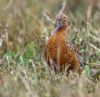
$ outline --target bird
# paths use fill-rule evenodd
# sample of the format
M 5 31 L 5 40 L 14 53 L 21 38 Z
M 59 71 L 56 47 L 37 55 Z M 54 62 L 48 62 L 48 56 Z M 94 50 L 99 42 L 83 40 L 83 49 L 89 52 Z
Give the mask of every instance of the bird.
M 67 69 L 68 73 L 70 71 L 79 71 L 80 69 L 80 67 L 82 64 L 80 55 L 79 55 L 77 50 L 76 50 L 75 46 L 71 45 L 68 40 L 68 23 L 69 21 L 67 16 L 63 13 L 59 13 L 56 17 L 56 20 L 54 30 L 51 34 L 51 35 L 47 41 L 46 45 L 44 49 L 44 58 L 46 62 L 50 68 L 54 69 L 55 72 L 63 71 L 66 67 Z

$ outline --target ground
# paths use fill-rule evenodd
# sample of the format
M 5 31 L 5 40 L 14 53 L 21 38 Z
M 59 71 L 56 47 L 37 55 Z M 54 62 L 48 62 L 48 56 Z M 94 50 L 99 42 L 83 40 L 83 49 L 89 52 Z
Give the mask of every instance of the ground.
M 95 0 L 95 5 L 93 6 L 89 5 L 89 9 L 88 6 L 87 8 L 88 4 L 82 2 L 85 0 L 67 0 L 67 7 L 65 11 L 65 14 L 69 17 L 71 28 L 70 30 L 69 28 L 69 41 L 73 42 L 73 44 L 77 45 L 82 56 L 84 60 L 84 66 L 81 74 L 74 73 L 70 73 L 70 75 L 66 77 L 66 72 L 62 72 L 57 74 L 55 74 L 53 70 L 49 70 L 44 61 L 42 57 L 42 53 L 44 49 L 45 45 L 46 42 L 49 36 L 53 29 L 53 26 L 47 21 L 46 17 L 43 16 L 43 12 L 47 10 L 51 13 L 51 17 L 55 22 L 55 17 L 57 13 L 61 7 L 63 0 L 62 1 L 58 0 L 18 0 L 0 0 L 0 97 L 67 97 L 100 97 L 100 78 L 99 80 L 100 72 L 100 36 L 100 8 L 97 4 Z M 5 33 L 4 29 L 8 29 Z M 95 72 L 99 72 L 96 75 Z M 92 7 L 92 12 L 90 8 L 91 7 Z

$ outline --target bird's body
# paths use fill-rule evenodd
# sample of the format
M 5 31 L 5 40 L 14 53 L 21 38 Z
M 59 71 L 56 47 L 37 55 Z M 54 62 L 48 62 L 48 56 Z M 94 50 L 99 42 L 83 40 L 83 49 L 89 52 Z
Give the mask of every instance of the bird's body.
M 44 53 L 45 59 L 48 65 L 53 68 L 53 69 L 57 71 L 61 71 L 64 70 L 65 67 L 69 68 L 67 69 L 68 71 L 71 70 L 75 70 L 75 71 L 80 69 L 80 64 L 79 59 L 77 55 L 77 51 L 68 43 L 67 36 L 68 33 L 67 28 L 67 19 L 64 14 L 63 16 L 62 14 L 62 17 L 61 15 L 57 21 L 57 23 L 54 31 L 53 32 L 53 33 L 49 38 L 46 46 L 45 49 Z M 58 23 L 63 23 L 63 27 L 61 24 Z

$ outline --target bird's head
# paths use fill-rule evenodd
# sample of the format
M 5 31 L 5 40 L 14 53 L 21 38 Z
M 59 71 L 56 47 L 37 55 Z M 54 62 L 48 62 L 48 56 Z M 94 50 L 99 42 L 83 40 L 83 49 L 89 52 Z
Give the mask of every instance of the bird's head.
M 59 29 L 66 28 L 67 28 L 68 24 L 68 18 L 65 14 L 61 13 L 56 16 L 56 20 L 55 27 Z

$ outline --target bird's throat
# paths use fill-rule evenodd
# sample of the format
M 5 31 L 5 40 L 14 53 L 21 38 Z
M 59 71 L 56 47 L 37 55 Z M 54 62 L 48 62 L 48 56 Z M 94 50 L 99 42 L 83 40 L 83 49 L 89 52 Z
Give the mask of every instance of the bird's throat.
M 62 34 L 60 33 L 65 34 L 67 29 L 65 28 L 67 27 L 63 27 L 59 28 L 57 26 L 53 32 L 52 32 L 51 36 L 52 36 L 56 34 Z

